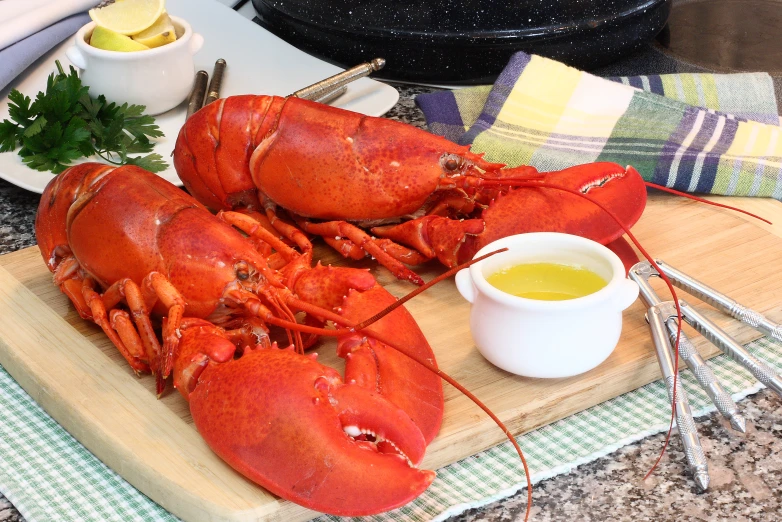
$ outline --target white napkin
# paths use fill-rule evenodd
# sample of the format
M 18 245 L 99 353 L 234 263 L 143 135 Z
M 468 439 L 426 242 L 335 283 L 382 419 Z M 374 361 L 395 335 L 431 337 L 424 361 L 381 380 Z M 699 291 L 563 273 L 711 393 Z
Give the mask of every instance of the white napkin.
M 90 9 L 99 3 L 99 0 L 0 0 L 0 50 L 45 28 L 67 17 Z

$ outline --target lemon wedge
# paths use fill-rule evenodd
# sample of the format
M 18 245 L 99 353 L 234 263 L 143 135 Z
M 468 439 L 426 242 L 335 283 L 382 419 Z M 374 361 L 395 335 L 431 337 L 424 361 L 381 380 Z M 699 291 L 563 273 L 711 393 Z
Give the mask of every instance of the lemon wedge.
M 96 26 L 90 38 L 90 45 L 97 48 L 111 51 L 128 52 L 144 50 L 150 49 L 149 47 L 133 40 L 128 36 L 112 31 L 101 26 Z
M 89 11 L 89 16 L 97 25 L 123 35 L 133 35 L 141 32 L 153 25 L 163 12 L 166 0 L 107 0 L 102 2 L 97 6 Z
M 132 35 L 131 38 L 135 41 L 151 48 L 159 47 L 176 40 L 176 32 L 170 17 L 164 10 L 160 17 L 155 21 L 153 25 L 137 34 Z

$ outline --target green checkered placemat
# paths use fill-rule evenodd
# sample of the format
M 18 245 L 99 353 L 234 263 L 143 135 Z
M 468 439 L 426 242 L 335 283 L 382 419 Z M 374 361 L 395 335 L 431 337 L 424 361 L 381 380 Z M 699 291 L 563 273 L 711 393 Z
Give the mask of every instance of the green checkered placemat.
M 147 498 L 102 463 L 44 412 L 4 369 L 0 368 L 0 489 L 30 522 L 81 521 L 174 521 L 178 519 Z M 576 466 L 610 453 L 627 444 L 668 428 L 670 409 L 665 388 L 660 380 L 519 437 L 532 472 L 533 483 L 569 471 Z M 443 520 L 472 507 L 478 507 L 515 493 L 526 485 L 516 454 L 508 442 L 441 469 L 436 480 L 423 496 L 403 508 L 377 516 L 357 518 L 351 520 L 367 522 Z M 763 388 L 749 373 L 726 357 L 720 356 L 708 361 L 715 373 L 736 400 Z M 689 372 L 684 370 L 681 376 L 696 417 L 716 410 Z M 747 344 L 749 350 L 778 370 L 782 370 L 782 345 L 766 338 Z M 339 517 L 321 516 L 316 522 L 347 520 Z

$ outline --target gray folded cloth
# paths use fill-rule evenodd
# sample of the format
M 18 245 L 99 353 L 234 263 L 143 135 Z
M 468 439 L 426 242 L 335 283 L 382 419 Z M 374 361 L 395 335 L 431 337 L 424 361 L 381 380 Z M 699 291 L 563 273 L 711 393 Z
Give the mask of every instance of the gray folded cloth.
M 80 13 L 63 19 L 5 48 L 0 51 L 0 91 L 4 90 L 17 76 L 38 59 L 54 47 L 73 34 L 90 20 L 88 13 Z

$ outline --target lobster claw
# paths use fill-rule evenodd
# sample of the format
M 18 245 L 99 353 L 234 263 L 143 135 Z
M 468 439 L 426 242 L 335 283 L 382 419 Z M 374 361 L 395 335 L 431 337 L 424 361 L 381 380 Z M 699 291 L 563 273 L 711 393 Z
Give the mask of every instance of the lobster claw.
M 206 367 L 198 378 L 198 384 L 189 396 L 191 412 L 197 428 L 211 448 L 235 469 L 273 493 L 315 510 L 343 516 L 356 516 L 372 514 L 402 506 L 420 495 L 431 483 L 435 476 L 435 472 L 415 469 L 411 464 L 421 461 L 425 448 L 424 437 L 406 413 L 380 395 L 354 384 L 344 384 L 336 371 L 317 362 L 312 358 L 272 347 L 248 350 L 240 358 Z

